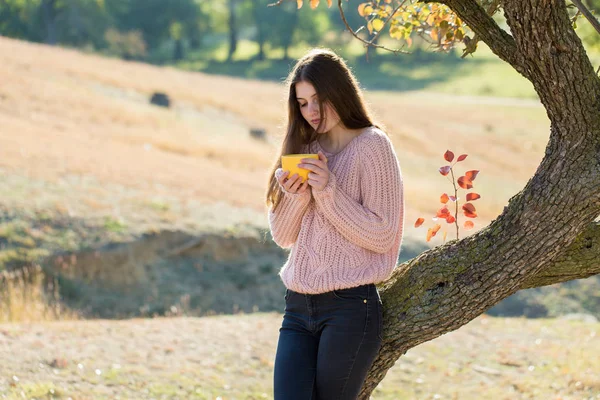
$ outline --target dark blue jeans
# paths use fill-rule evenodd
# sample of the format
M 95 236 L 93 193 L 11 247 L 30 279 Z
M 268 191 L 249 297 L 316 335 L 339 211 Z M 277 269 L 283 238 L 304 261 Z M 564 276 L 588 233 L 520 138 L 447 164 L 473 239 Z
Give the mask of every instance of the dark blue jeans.
M 286 304 L 274 364 L 274 400 L 355 400 L 364 382 L 366 375 L 379 351 L 382 343 L 382 306 L 379 294 L 374 283 L 351 288 L 316 294 L 303 294 L 287 289 L 285 296 Z

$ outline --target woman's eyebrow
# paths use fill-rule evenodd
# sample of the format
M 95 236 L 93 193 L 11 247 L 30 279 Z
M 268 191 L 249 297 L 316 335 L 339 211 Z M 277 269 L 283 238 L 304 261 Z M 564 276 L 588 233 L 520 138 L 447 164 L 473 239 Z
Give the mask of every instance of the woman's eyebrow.
M 306 100 L 304 98 L 298 97 L 297 96 L 297 100 Z M 315 94 L 317 93 L 314 93 L 311 97 L 311 98 L 317 95 Z

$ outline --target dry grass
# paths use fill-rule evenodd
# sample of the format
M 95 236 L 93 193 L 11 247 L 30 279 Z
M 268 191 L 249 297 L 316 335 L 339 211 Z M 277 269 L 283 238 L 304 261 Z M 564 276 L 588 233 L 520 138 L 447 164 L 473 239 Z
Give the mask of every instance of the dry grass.
M 281 313 L 256 313 L 196 318 L 165 318 L 112 321 L 107 320 L 0 324 L 0 359 L 11 359 L 10 363 L 0 363 L 0 393 L 7 399 L 31 398 L 90 399 L 216 399 L 229 400 L 272 399 L 272 377 Z M 600 324 L 548 319 L 496 318 L 483 315 L 460 329 L 413 348 L 396 362 L 373 394 L 374 399 L 396 400 L 449 399 L 469 400 L 492 399 L 512 400 L 531 399 L 566 400 L 600 399 L 600 383 L 597 372 L 600 368 L 599 337 Z
M 0 300 L 0 323 L 11 322 L 32 322 L 62 320 L 73 320 L 81 318 L 77 313 L 64 307 L 60 301 L 58 287 L 56 280 L 47 285 L 45 283 L 45 277 L 40 267 L 26 269 L 9 272 L 5 271 L 0 272 L 0 292 L 2 296 Z
M 2 154 L 0 165 L 12 173 L 56 183 L 69 176 L 87 176 L 97 180 L 100 191 L 106 183 L 138 190 L 141 196 L 173 195 L 185 203 L 193 201 L 208 205 L 220 201 L 235 207 L 248 207 L 258 216 L 265 215 L 264 194 L 268 169 L 275 156 L 284 116 L 284 88 L 280 84 L 206 75 L 83 54 L 79 52 L 0 38 L 0 115 Z M 521 189 L 540 163 L 548 136 L 549 123 L 543 109 L 534 101 L 499 101 L 423 93 L 368 92 L 367 98 L 378 117 L 385 125 L 395 145 L 405 179 L 407 236 L 424 237 L 424 230 L 414 230 L 411 225 L 418 216 L 433 216 L 440 195 L 453 189 L 451 183 L 436 170 L 445 163 L 442 156 L 446 149 L 470 155 L 456 171 L 459 175 L 470 169 L 480 169 L 475 188 L 482 197 L 476 204 L 480 217 L 474 221 L 478 230 L 499 214 L 509 198 Z M 167 110 L 147 105 L 147 99 L 154 90 L 164 91 L 174 99 L 174 109 Z M 266 128 L 271 138 L 266 142 L 253 140 L 247 132 L 250 126 Z M 84 200 L 94 209 L 111 208 L 108 204 L 96 195 Z

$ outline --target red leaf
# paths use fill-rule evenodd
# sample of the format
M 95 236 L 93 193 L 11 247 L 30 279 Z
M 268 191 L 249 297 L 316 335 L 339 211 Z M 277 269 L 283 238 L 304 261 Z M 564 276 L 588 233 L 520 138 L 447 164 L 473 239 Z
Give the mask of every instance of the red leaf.
M 455 221 L 455 217 L 451 215 L 448 215 L 446 218 L 446 222 L 449 223 L 454 223 Z
M 446 218 L 450 213 L 446 205 L 443 206 L 445 207 L 440 208 L 437 212 L 436 217 L 441 218 Z
M 421 226 L 425 220 L 424 219 L 424 218 L 419 217 L 416 221 L 414 225 L 415 228 L 417 228 Z
M 464 226 L 465 229 L 468 230 L 472 229 L 474 227 L 474 223 L 471 221 L 465 221 Z
M 471 189 L 473 186 L 471 180 L 469 179 L 465 176 L 460 176 L 457 181 L 460 187 L 464 189 Z
M 462 207 L 465 216 L 469 218 L 476 218 L 477 216 L 475 207 L 470 203 L 465 203 Z
M 462 154 L 462 155 L 458 157 L 457 162 L 463 161 L 463 160 L 467 158 L 467 154 Z
M 449 162 L 452 162 L 454 158 L 454 153 L 449 150 L 447 150 L 444 155 L 445 160 Z
M 469 201 L 471 201 L 476 200 L 480 198 L 480 195 L 476 193 L 472 192 L 473 193 L 468 193 L 466 196 L 466 200 Z
M 471 181 L 473 181 L 475 179 L 479 172 L 479 170 L 470 170 L 465 173 L 465 176 Z
M 449 199 L 453 201 L 453 203 L 454 201 L 455 203 L 457 198 L 454 196 L 449 196 Z
M 445 176 L 449 173 L 451 167 L 449 165 L 447 166 L 440 167 L 440 169 L 439 170 L 442 175 Z
M 446 204 L 448 202 L 449 198 L 447 194 L 445 192 L 440 198 L 441 203 Z

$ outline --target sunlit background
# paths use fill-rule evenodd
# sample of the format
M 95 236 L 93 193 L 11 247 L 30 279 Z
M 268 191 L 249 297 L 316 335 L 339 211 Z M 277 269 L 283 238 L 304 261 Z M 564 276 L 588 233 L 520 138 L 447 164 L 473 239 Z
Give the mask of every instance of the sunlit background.
M 265 200 L 268 175 L 284 135 L 286 87 L 282 84 L 295 60 L 312 47 L 328 47 L 343 56 L 365 90 L 366 99 L 393 142 L 403 174 L 406 206 L 404 235 L 399 264 L 424 251 L 456 237 L 455 225 L 446 223 L 429 242 L 425 239 L 444 193 L 455 195 L 452 181 L 438 172 L 447 150 L 469 156 L 453 168 L 456 179 L 470 169 L 479 171 L 472 190 L 482 197 L 473 203 L 478 215 L 471 230 L 462 228 L 466 218 L 459 210 L 460 239 L 476 232 L 494 220 L 534 173 L 543 156 L 549 136 L 549 120 L 531 84 L 480 43 L 474 54 L 461 59 L 463 46 L 446 52 L 437 51 L 425 40 L 415 37 L 406 55 L 366 48 L 347 32 L 336 6 L 297 7 L 295 1 L 267 8 L 271 0 L 1 0 L 0 9 L 0 360 L 0 397 L 8 399 L 255 399 L 272 398 L 272 365 L 284 303 L 284 287 L 277 274 L 289 253 L 273 244 L 268 228 Z M 373 395 L 376 399 L 600 399 L 599 347 L 600 279 L 594 277 L 516 293 L 461 329 L 412 349 L 395 364 Z M 577 30 L 595 67 L 600 64 L 600 36 L 581 18 Z M 344 2 L 348 21 L 355 30 L 365 22 L 356 10 L 361 2 Z M 382 34 L 377 43 L 395 48 L 405 44 Z M 459 205 L 468 191 L 458 189 Z M 426 219 L 420 228 L 413 227 L 419 217 Z

